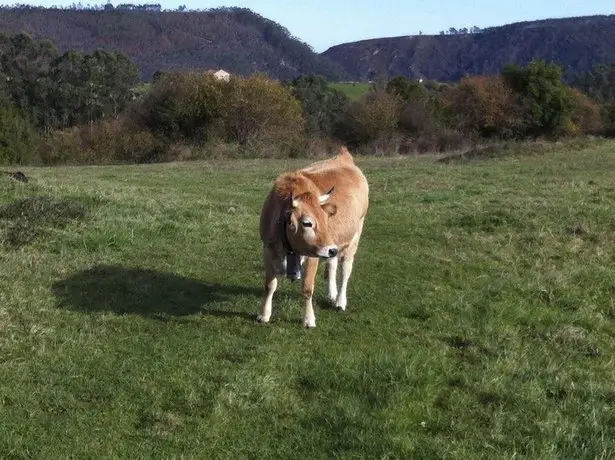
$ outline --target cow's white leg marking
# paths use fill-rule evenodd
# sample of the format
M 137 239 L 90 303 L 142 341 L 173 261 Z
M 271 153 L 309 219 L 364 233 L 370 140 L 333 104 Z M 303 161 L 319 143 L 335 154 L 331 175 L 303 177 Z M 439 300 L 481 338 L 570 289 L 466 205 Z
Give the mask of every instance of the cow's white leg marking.
M 342 264 L 342 279 L 339 292 L 336 301 L 336 307 L 344 311 L 347 309 L 347 292 L 348 282 L 352 272 L 354 259 L 355 254 L 357 250 L 362 230 L 364 219 L 361 219 L 357 231 L 354 236 L 343 257 Z
M 347 288 L 349 279 L 352 272 L 354 258 L 354 254 L 352 255 L 348 254 L 343 260 L 342 265 L 342 279 L 340 287 L 339 293 L 336 300 L 336 307 L 345 312 L 347 305 Z
M 265 248 L 265 269 L 266 273 L 265 280 L 265 291 L 262 298 L 260 314 L 256 317 L 258 321 L 264 323 L 268 323 L 270 320 L 272 312 L 272 302 L 274 294 L 277 288 L 277 278 L 275 272 L 275 268 L 268 256 L 267 250 Z
M 267 281 L 266 286 L 265 293 L 261 305 L 261 309 L 260 313 L 257 318 L 258 321 L 264 323 L 268 323 L 270 320 L 272 312 L 272 304 L 273 296 L 277 287 L 277 279 L 275 276 Z
M 327 261 L 327 268 L 326 272 L 327 276 L 328 285 L 327 295 L 332 304 L 335 304 L 338 295 L 337 282 L 338 257 L 334 257 Z
M 305 303 L 304 319 L 303 323 L 305 327 L 312 328 L 316 327 L 316 321 L 314 312 L 312 299 L 314 290 L 314 283 L 319 261 L 318 258 L 308 257 L 305 263 L 303 283 L 303 292 Z
M 308 328 L 316 328 L 316 320 L 311 297 L 305 299 L 305 308 L 303 325 Z

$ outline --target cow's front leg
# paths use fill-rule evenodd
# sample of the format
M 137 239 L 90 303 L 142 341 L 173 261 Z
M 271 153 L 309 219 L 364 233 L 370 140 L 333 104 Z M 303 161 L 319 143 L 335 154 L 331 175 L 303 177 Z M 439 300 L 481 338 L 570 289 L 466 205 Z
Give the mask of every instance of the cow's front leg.
M 274 270 L 270 263 L 266 263 L 265 290 L 262 300 L 261 305 L 261 309 L 260 313 L 257 317 L 257 321 L 264 323 L 269 323 L 272 312 L 272 304 L 273 296 L 276 290 L 277 286 L 277 278 Z
M 339 292 L 337 298 L 336 303 L 336 307 L 340 310 L 345 311 L 347 306 L 347 290 L 349 279 L 351 275 L 353 267 L 354 254 L 347 254 L 344 258 L 342 262 L 342 278 Z
M 347 307 L 347 292 L 348 284 L 351 274 L 352 274 L 354 258 L 357 251 L 360 238 L 363 226 L 363 219 L 361 219 L 358 230 L 354 236 L 343 257 L 342 264 L 342 270 L 341 283 L 336 303 L 336 307 L 341 311 L 345 311 Z
M 318 258 L 308 257 L 305 264 L 303 283 L 302 289 L 305 301 L 304 322 L 304 326 L 310 328 L 316 327 L 316 321 L 314 312 L 312 299 L 314 290 L 315 281 L 319 260 Z
M 327 295 L 331 303 L 335 306 L 338 294 L 337 283 L 337 279 L 338 257 L 335 257 L 328 260 L 325 273 L 327 282 Z

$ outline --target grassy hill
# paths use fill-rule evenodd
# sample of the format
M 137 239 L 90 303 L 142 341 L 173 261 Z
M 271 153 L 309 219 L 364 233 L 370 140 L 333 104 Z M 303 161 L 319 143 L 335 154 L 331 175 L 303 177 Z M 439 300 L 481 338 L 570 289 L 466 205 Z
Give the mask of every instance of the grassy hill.
M 487 29 L 480 33 L 430 36 L 424 35 L 373 39 L 337 45 L 325 51 L 323 55 L 342 65 L 353 79 L 361 80 L 372 79 L 382 75 L 387 76 L 403 75 L 412 78 L 423 78 L 441 81 L 455 81 L 467 74 L 475 75 L 497 74 L 506 63 L 525 65 L 535 58 L 555 62 L 563 66 L 569 81 L 593 68 L 597 64 L 615 62 L 615 15 L 546 20 L 517 23 Z
M 322 271 L 318 275 L 317 329 L 301 328 L 302 300 L 298 285 L 281 281 L 271 325 L 254 324 L 262 287 L 261 256 L 257 230 L 259 209 L 276 173 L 304 161 L 230 161 L 112 167 L 26 168 L 29 184 L 0 180 L 0 457 L 59 458 L 197 457 L 218 458 L 611 458 L 615 453 L 615 420 L 613 412 L 612 358 L 615 348 L 613 183 L 614 143 L 600 142 L 553 148 L 525 156 L 447 164 L 430 157 L 358 158 L 371 184 L 371 208 L 349 289 L 349 309 L 344 315 L 326 307 Z
M 345 72 L 339 65 L 316 53 L 307 45 L 294 37 L 284 27 L 245 8 L 219 8 L 202 11 L 155 11 L 116 9 L 104 10 L 86 10 L 31 8 L 0 8 L 0 32 L 10 35 L 21 32 L 26 32 L 37 38 L 46 37 L 53 41 L 62 52 L 68 49 L 92 51 L 98 48 L 123 51 L 139 66 L 143 78 L 148 79 L 158 70 L 223 68 L 232 73 L 246 75 L 256 72 L 264 72 L 273 78 L 291 79 L 303 73 L 316 73 L 333 80 L 345 78 Z

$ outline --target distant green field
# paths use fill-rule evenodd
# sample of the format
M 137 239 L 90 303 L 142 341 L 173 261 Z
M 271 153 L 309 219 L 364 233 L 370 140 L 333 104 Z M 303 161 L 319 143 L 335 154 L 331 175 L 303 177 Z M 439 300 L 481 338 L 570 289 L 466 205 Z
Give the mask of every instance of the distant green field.
M 0 175 L 0 458 L 63 459 L 67 458 L 344 459 L 615 459 L 615 397 L 613 358 L 615 351 L 615 142 L 565 146 L 537 154 L 446 165 L 429 156 L 396 158 L 357 158 L 371 184 L 371 205 L 349 287 L 348 312 L 340 313 L 326 305 L 322 267 L 318 276 L 316 303 L 317 329 L 303 329 L 300 285 L 282 280 L 276 293 L 271 325 L 255 324 L 263 284 L 258 225 L 260 206 L 276 174 L 306 161 L 241 160 L 135 166 L 23 168 L 31 183 L 15 183 Z
M 349 99 L 354 100 L 359 98 L 370 90 L 371 86 L 369 83 L 331 83 L 330 86 L 343 92 Z
M 151 83 L 141 83 L 132 89 L 134 93 L 137 98 L 141 97 L 147 94 L 151 89 Z
M 343 92 L 346 96 L 352 100 L 358 99 L 360 97 L 370 90 L 371 85 L 367 83 L 331 83 L 330 86 L 339 90 Z M 145 95 L 149 91 L 151 87 L 151 83 L 142 83 L 134 88 L 135 95 L 138 97 Z

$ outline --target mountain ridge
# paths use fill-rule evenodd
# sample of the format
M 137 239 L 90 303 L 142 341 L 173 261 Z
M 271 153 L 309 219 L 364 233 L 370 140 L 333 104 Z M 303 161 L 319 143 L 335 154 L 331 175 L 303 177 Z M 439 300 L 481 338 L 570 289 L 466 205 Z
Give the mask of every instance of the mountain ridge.
M 284 27 L 245 8 L 218 8 L 201 11 L 158 11 L 131 9 L 68 9 L 33 7 L 0 8 L 0 31 L 8 35 L 25 32 L 37 39 L 46 38 L 52 41 L 61 53 L 69 49 L 91 52 L 96 49 L 115 50 L 125 53 L 137 64 L 144 79 L 149 80 L 158 71 L 223 68 L 235 74 L 245 75 L 261 72 L 278 79 L 292 79 L 304 73 L 316 73 L 332 80 L 345 79 L 347 75 L 340 66 L 312 50 L 310 46 L 293 37 Z
M 486 75 L 499 73 L 505 64 L 527 65 L 532 59 L 542 59 L 559 64 L 564 68 L 566 79 L 571 80 L 591 70 L 595 65 L 615 61 L 615 15 L 593 15 L 576 17 L 530 20 L 486 28 L 477 33 L 446 35 L 407 35 L 368 39 L 336 45 L 326 50 L 321 54 L 342 65 L 353 78 L 359 80 L 369 80 L 382 76 L 390 77 L 400 75 L 412 78 L 425 78 L 444 81 L 456 81 L 466 75 Z
M 88 52 L 98 49 L 121 51 L 138 65 L 143 80 L 150 80 L 157 71 L 213 69 L 222 68 L 234 74 L 247 75 L 260 71 L 275 79 L 290 80 L 304 74 L 318 74 L 332 81 L 369 81 L 380 77 L 391 78 L 398 75 L 443 81 L 457 81 L 467 75 L 487 75 L 499 73 L 505 64 L 525 65 L 535 58 L 559 64 L 564 68 L 566 81 L 570 81 L 589 71 L 598 64 L 615 62 L 615 15 L 598 15 L 530 20 L 484 28 L 479 32 L 438 35 L 406 35 L 366 39 L 334 45 L 321 53 L 315 53 L 312 47 L 293 36 L 285 27 L 246 8 L 224 7 L 193 11 L 161 10 L 159 5 L 107 5 L 103 7 L 71 8 L 66 9 L 22 6 L 0 8 L 0 31 L 8 35 L 25 32 L 38 39 L 46 38 L 52 41 L 61 52 L 71 49 Z

